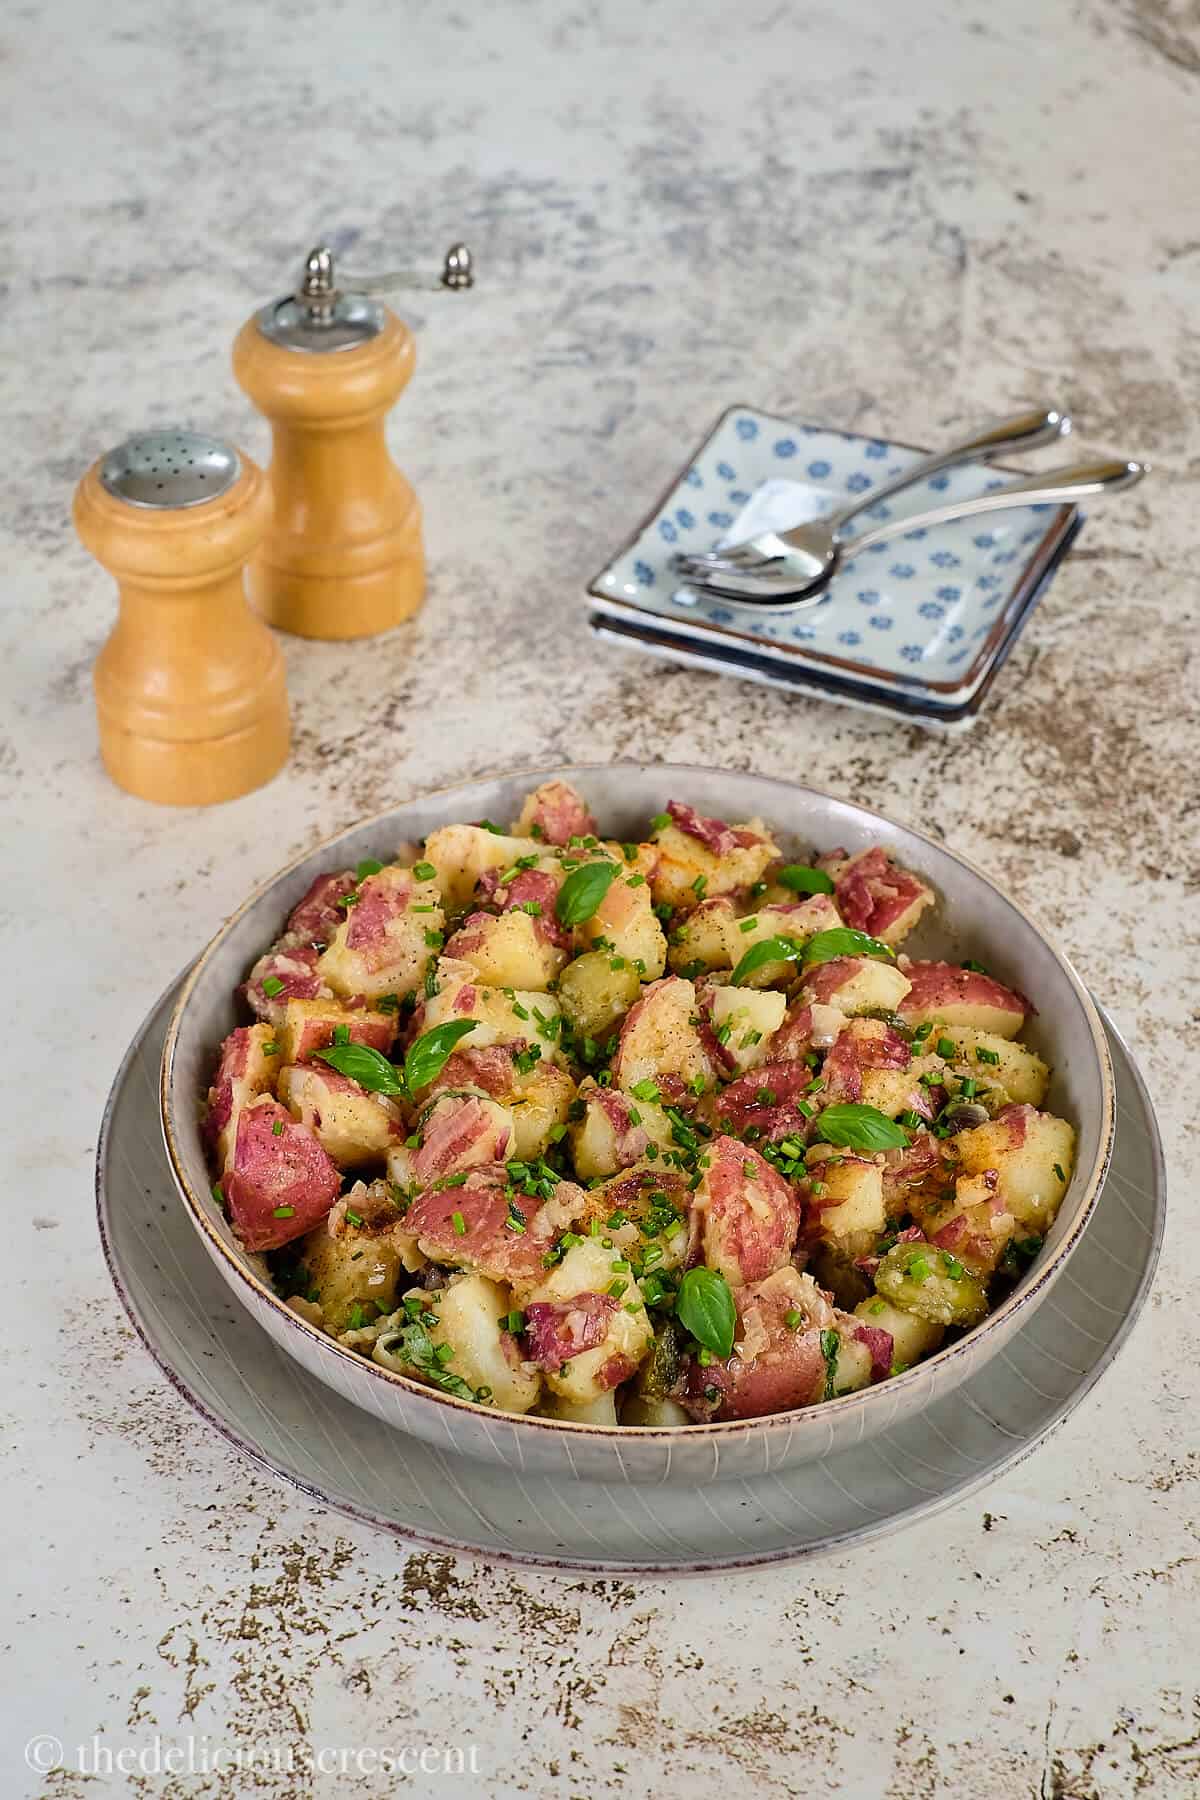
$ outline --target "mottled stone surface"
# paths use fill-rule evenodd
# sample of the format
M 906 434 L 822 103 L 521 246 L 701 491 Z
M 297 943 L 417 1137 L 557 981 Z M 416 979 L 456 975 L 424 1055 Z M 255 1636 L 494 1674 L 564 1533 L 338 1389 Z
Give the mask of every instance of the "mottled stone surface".
M 1 379 L 10 453 L 0 506 L 7 552 L 0 777 L 7 854 L 3 904 L 11 1021 L 5 1378 L 7 1658 L 0 1694 L 4 1793 L 305 1794 L 301 1775 L 40 1779 L 20 1762 L 27 1734 L 266 1745 L 478 1742 L 478 1780 L 413 1779 L 403 1792 L 592 1795 L 670 1793 L 1094 1799 L 1200 1791 L 1200 1650 L 1194 1173 L 1198 837 L 1195 547 L 1200 9 L 1192 0 L 906 0 L 856 8 L 714 1 L 434 8 L 414 0 L 10 8 L 2 49 L 4 219 L 12 263 Z M 119 1315 L 95 1241 L 89 1170 L 103 1098 L 125 1044 L 154 997 L 250 887 L 315 838 L 412 792 L 501 765 L 624 756 L 716 762 L 805 780 L 922 823 L 987 866 L 1054 926 L 1141 1056 L 1167 1130 L 1176 1190 L 1153 1302 L 1119 1364 L 1056 1437 L 985 1496 L 879 1547 L 800 1571 L 668 1587 L 512 1574 L 405 1549 L 335 1517 L 237 1463 L 160 1379 Z M 209 423 L 262 456 L 267 442 L 227 369 L 233 332 L 321 234 L 365 264 L 426 256 L 466 236 L 483 271 L 475 296 L 414 304 L 421 368 L 390 435 L 423 497 L 433 575 L 421 621 L 367 646 L 286 643 L 297 733 L 292 765 L 267 791 L 205 815 L 154 810 L 113 790 L 97 761 L 88 671 L 113 618 L 112 588 L 68 528 L 71 485 L 95 454 L 142 421 Z M 1080 448 L 1149 456 L 1155 479 L 1094 517 L 968 738 L 954 742 L 593 646 L 580 590 L 719 409 L 735 399 L 920 443 L 1014 403 L 1062 399 L 1078 414 Z M 381 1778 L 348 1774 L 317 1784 L 338 1797 L 391 1792 Z

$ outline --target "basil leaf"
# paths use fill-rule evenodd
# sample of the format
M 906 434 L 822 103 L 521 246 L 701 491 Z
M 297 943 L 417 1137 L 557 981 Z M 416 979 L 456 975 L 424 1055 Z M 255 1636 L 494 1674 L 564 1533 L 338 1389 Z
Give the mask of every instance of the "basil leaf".
M 818 933 L 808 941 L 803 954 L 803 965 L 810 966 L 846 956 L 862 956 L 880 959 L 893 959 L 895 954 L 891 947 L 860 931 L 849 927 L 837 927 Z
M 720 1272 L 701 1266 L 690 1269 L 681 1279 L 676 1300 L 676 1317 L 700 1344 L 722 1360 L 732 1353 L 736 1318 L 734 1301 L 728 1281 Z
M 791 937 L 775 936 L 756 943 L 744 954 L 734 969 L 731 978 L 731 984 L 738 985 L 745 981 L 749 975 L 769 964 L 781 961 L 796 962 L 806 953 L 800 940 Z
M 788 865 L 776 872 L 775 881 L 793 891 L 810 894 L 831 894 L 835 891 L 834 882 L 825 871 L 808 865 Z
M 334 1044 L 315 1053 L 316 1057 L 326 1062 L 340 1074 L 356 1082 L 366 1090 L 392 1097 L 400 1096 L 403 1092 L 400 1072 L 381 1052 L 368 1046 L 346 1042 Z
M 563 883 L 556 900 L 556 916 L 564 926 L 578 926 L 594 916 L 618 872 L 617 863 L 605 860 L 584 864 L 571 872 Z
M 843 1103 L 826 1107 L 819 1116 L 816 1126 L 816 1136 L 826 1142 L 851 1149 L 874 1151 L 907 1146 L 911 1139 L 904 1128 L 874 1107 L 858 1103 Z
M 469 1018 L 445 1023 L 421 1035 L 410 1047 L 405 1058 L 403 1074 L 404 1085 L 411 1092 L 425 1086 L 439 1075 L 458 1042 L 473 1029 L 477 1021 Z

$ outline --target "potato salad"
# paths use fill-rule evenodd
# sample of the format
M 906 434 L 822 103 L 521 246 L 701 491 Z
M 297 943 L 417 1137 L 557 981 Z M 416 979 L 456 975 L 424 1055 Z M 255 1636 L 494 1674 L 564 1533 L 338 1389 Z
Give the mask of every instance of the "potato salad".
M 215 1197 L 246 1250 L 264 1254 L 278 1293 L 298 1315 L 352 1352 L 447 1395 L 506 1411 L 612 1426 L 683 1427 L 805 1408 L 892 1378 L 981 1321 L 1037 1254 L 1072 1178 L 1074 1129 L 1042 1108 L 1051 1071 L 1020 1039 L 1033 1006 L 978 964 L 911 959 L 901 946 L 937 896 L 881 846 L 788 860 L 761 819 L 729 824 L 670 799 L 636 842 L 608 841 L 574 789 L 552 780 L 530 794 L 516 821 L 451 824 L 394 855 L 318 876 L 238 991 L 248 1018 L 221 1046 L 204 1116 Z

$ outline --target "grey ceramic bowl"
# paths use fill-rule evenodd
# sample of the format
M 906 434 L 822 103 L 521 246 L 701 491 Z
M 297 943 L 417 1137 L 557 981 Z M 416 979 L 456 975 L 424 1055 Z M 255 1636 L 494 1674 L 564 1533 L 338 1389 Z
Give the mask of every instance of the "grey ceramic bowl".
M 1041 928 L 973 866 L 920 833 L 834 797 L 778 780 L 710 769 L 633 763 L 527 771 L 433 792 L 361 823 L 309 852 L 259 889 L 215 936 L 183 987 L 164 1046 L 161 1093 L 164 1137 L 179 1192 L 206 1249 L 231 1290 L 282 1348 L 337 1393 L 376 1416 L 382 1425 L 414 1434 L 444 1449 L 528 1471 L 609 1481 L 693 1483 L 759 1474 L 832 1454 L 911 1417 L 955 1387 L 997 1353 L 1058 1280 L 1092 1212 L 1109 1159 L 1114 1121 L 1113 1077 L 1101 1020 L 1081 980 Z M 685 799 L 704 813 L 738 821 L 759 814 L 788 848 L 824 850 L 881 843 L 933 885 L 941 903 L 905 946 L 913 954 L 958 960 L 971 955 L 1034 999 L 1039 1011 L 1026 1037 L 1055 1069 L 1047 1105 L 1076 1125 L 1079 1149 L 1072 1182 L 1042 1252 L 1017 1289 L 973 1332 L 884 1384 L 812 1408 L 756 1419 L 675 1428 L 610 1428 L 504 1414 L 438 1393 L 358 1357 L 297 1317 L 273 1293 L 263 1259 L 243 1251 L 214 1201 L 198 1121 L 219 1043 L 238 1021 L 233 992 L 318 872 L 388 852 L 449 822 L 482 817 L 514 819 L 529 788 L 554 774 L 576 784 L 607 832 L 618 838 L 635 837 L 669 797 Z

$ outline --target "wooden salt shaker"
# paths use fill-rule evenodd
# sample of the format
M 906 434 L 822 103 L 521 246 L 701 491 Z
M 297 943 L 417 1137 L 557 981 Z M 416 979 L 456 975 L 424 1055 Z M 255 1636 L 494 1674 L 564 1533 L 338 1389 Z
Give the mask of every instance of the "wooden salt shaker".
M 246 602 L 243 568 L 267 530 L 271 507 L 269 486 L 258 465 L 217 438 L 169 428 L 134 436 L 98 460 L 81 480 L 74 498 L 74 521 L 83 544 L 118 581 L 119 618 L 95 665 L 94 680 L 102 758 L 114 782 L 142 798 L 167 804 L 204 805 L 235 798 L 268 781 L 284 763 L 290 741 L 283 659 L 277 642 Z
M 272 626 L 310 638 L 349 639 L 379 634 L 413 615 L 423 602 L 426 581 L 420 506 L 412 487 L 390 458 L 384 435 L 384 419 L 411 377 L 415 356 L 414 334 L 394 313 L 370 297 L 371 292 L 434 285 L 415 276 L 347 277 L 340 292 L 328 248 L 310 252 L 299 291 L 261 309 L 246 322 L 233 345 L 233 368 L 239 384 L 272 424 L 274 521 L 247 574 L 251 601 Z M 459 244 L 450 250 L 439 286 L 454 290 L 472 286 L 471 253 Z

